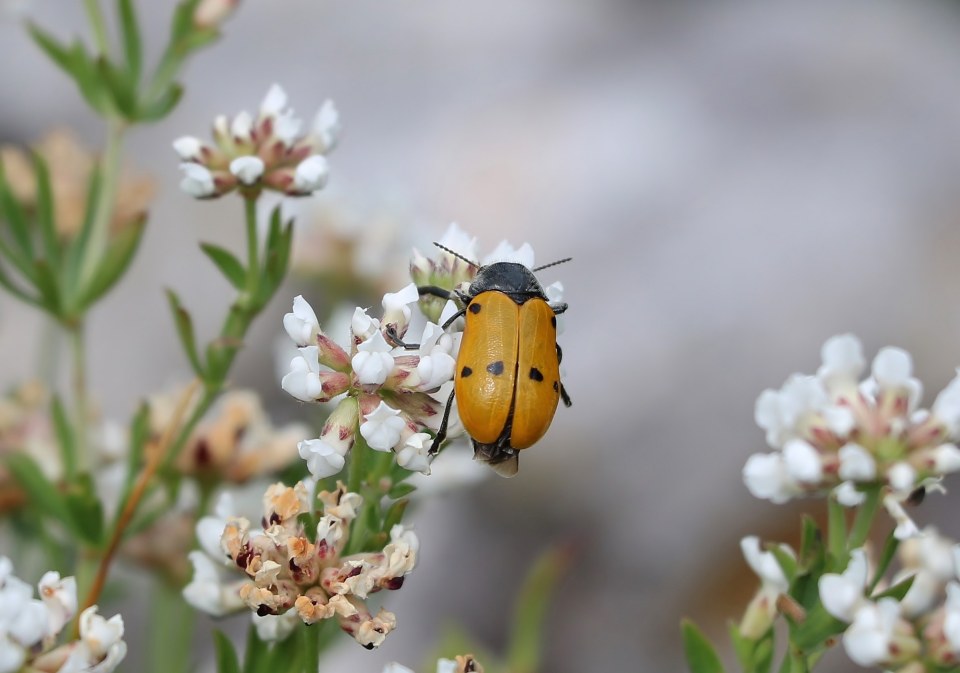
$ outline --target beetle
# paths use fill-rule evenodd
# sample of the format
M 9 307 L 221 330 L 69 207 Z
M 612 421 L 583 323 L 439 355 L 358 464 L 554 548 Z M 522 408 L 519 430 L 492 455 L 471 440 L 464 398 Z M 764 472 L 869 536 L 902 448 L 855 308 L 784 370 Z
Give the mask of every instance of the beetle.
M 568 310 L 567 303 L 551 303 L 533 272 L 567 262 L 570 257 L 532 269 L 516 262 L 496 262 L 482 266 L 435 242 L 438 247 L 479 269 L 467 290 L 423 286 L 418 288 L 420 294 L 454 300 L 462 307 L 442 325 L 445 330 L 458 318 L 464 317 L 465 325 L 456 364 L 453 389 L 446 403 L 442 420 L 429 452 L 435 455 L 446 437 L 450 412 L 455 397 L 463 427 L 472 439 L 476 459 L 486 462 L 503 477 L 517 474 L 519 451 L 531 446 L 543 436 L 551 423 L 560 399 L 569 408 L 571 401 L 560 379 L 559 366 L 563 354 L 556 340 L 556 316 Z

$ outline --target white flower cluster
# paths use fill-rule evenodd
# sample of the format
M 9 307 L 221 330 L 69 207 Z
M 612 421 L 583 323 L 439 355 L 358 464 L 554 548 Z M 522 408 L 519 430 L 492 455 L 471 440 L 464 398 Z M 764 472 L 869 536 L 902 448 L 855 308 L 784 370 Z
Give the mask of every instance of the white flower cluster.
M 348 492 L 341 483 L 335 491 L 318 494 L 324 506 L 312 542 L 299 516 L 311 511 L 311 496 L 302 482 L 291 488 L 278 483 L 268 488 L 264 496 L 263 528 L 253 527 L 247 519 L 229 514 L 230 500 L 219 502 L 216 517 L 204 517 L 197 524 L 197 535 L 205 552 L 191 552 L 190 559 L 194 566 L 194 579 L 184 590 L 184 598 L 193 606 L 217 617 L 244 609 L 253 610 L 260 638 L 278 640 L 287 637 L 298 620 L 309 624 L 336 617 L 342 629 L 369 650 L 380 645 L 396 624 L 396 617 L 382 608 L 375 616 L 366 606 L 367 597 L 383 589 L 398 590 L 416 564 L 419 541 L 414 532 L 396 524 L 390 531 L 390 539 L 381 551 L 341 555 L 350 537 L 350 526 L 363 501 L 359 494 Z M 223 581 L 218 565 L 243 573 L 244 579 Z
M 415 308 L 419 295 L 416 285 L 411 284 L 396 293 L 389 293 L 383 297 L 383 316 L 380 320 L 368 316 L 365 309 L 357 308 L 351 322 L 351 344 L 349 353 L 323 333 L 312 307 L 300 296 L 295 298 L 292 312 L 284 316 L 286 332 L 299 348 L 300 354 L 292 360 L 289 371 L 281 381 L 282 388 L 295 398 L 307 402 L 327 402 L 338 396 L 346 394 L 327 420 L 319 438 L 300 442 L 300 454 L 307 462 L 312 475 L 318 479 L 336 474 L 343 468 L 357 429 L 370 447 L 378 451 L 395 452 L 399 466 L 414 471 L 429 473 L 431 434 L 423 431 L 438 429 L 445 397 L 432 395 L 452 380 L 459 335 L 445 333 L 437 323 L 426 322 Z M 397 345 L 395 341 L 419 333 L 418 348 L 412 351 Z M 422 327 L 410 329 L 414 315 Z
M 77 607 L 76 583 L 73 577 L 61 578 L 59 574 L 51 571 L 44 574 L 38 584 L 39 599 L 33 598 L 33 589 L 26 583 L 13 575 L 13 565 L 7 557 L 0 558 L 0 673 L 15 673 L 27 666 L 32 670 L 60 673 L 108 673 L 114 670 L 126 655 L 126 643 L 122 640 L 124 628 L 121 616 L 116 615 L 108 620 L 98 616 L 96 605 L 85 609 L 79 618 L 80 639 L 54 647 L 57 639 L 68 622 L 76 615 Z
M 955 443 L 960 432 L 960 378 L 954 379 L 937 397 L 930 410 L 917 408 L 923 387 L 913 374 L 911 355 L 896 347 L 883 348 L 872 362 L 871 375 L 863 381 L 858 380 L 866 365 L 860 341 L 850 334 L 830 338 L 821 349 L 822 363 L 815 376 L 796 374 L 790 377 L 780 390 L 765 390 L 756 402 L 755 418 L 775 452 L 750 456 L 743 470 L 744 481 L 753 495 L 779 504 L 805 494 L 831 492 L 845 507 L 862 504 L 866 487 L 884 487 L 884 503 L 898 522 L 897 536 L 902 539 L 916 534 L 916 528 L 899 506 L 915 489 L 936 484 L 943 475 L 960 469 L 960 452 Z
M 898 583 L 913 575 L 913 582 L 901 602 L 892 597 L 873 598 L 866 596 L 871 578 L 867 554 L 863 548 L 854 551 L 846 568 L 842 573 L 822 575 L 819 582 L 820 599 L 825 609 L 836 618 L 849 624 L 843 635 L 843 646 L 849 657 L 859 665 L 867 667 L 876 666 L 900 671 L 929 670 L 920 663 L 925 661 L 940 666 L 955 666 L 960 659 L 960 547 L 938 535 L 934 529 L 928 528 L 919 536 L 904 544 L 900 554 L 905 569 L 893 580 Z
M 256 118 L 244 111 L 229 119 L 221 115 L 214 120 L 213 130 L 214 144 L 210 145 L 193 136 L 183 136 L 174 141 L 173 147 L 182 161 L 180 166 L 184 174 L 180 187 L 187 193 L 198 198 L 215 198 L 236 189 L 271 189 L 295 196 L 309 195 L 327 184 L 328 164 L 325 157 L 336 144 L 340 128 L 338 113 L 330 100 L 324 103 L 317 114 L 309 132 L 303 133 L 303 123 L 287 105 L 287 95 L 279 85 L 273 84 L 263 100 Z
M 483 673 L 483 669 L 472 655 L 458 655 L 455 660 L 440 658 L 437 662 L 436 673 Z M 383 673 L 415 673 L 412 669 L 395 662 L 389 664 L 383 669 Z

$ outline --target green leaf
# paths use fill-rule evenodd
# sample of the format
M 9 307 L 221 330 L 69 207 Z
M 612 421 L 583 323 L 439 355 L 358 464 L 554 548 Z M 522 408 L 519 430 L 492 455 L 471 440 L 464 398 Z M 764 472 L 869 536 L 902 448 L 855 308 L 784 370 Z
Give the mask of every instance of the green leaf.
M 892 530 L 886 540 L 875 570 L 874 579 L 869 583 L 867 594 L 871 594 L 886 572 L 896 553 L 899 546 L 899 541 L 895 536 Z
M 117 0 L 118 12 L 120 19 L 120 26 L 129 79 L 134 86 L 138 83 L 142 65 L 142 42 L 135 7 L 132 0 Z
M 118 513 L 123 510 L 129 497 L 138 474 L 144 462 L 144 453 L 146 445 L 150 438 L 151 431 L 150 424 L 150 407 L 146 402 L 142 402 L 138 408 L 131 422 L 129 434 L 129 448 L 127 459 L 126 472 L 122 495 L 117 509 Z
M 43 30 L 37 25 L 32 23 L 28 23 L 28 31 L 36 44 L 52 61 L 66 73 L 72 77 L 74 76 L 74 56 L 72 52 L 63 45 L 58 42 L 52 35 Z
M 59 280 L 49 263 L 45 260 L 38 260 L 34 263 L 36 288 L 39 292 L 43 307 L 53 315 L 61 318 L 63 314 L 63 307 L 61 290 L 59 284 Z
M 193 21 L 193 14 L 200 0 L 182 0 L 177 6 L 174 11 L 172 19 L 171 32 L 171 43 L 178 42 L 195 29 Z
M 270 654 L 268 644 L 260 639 L 257 633 L 255 625 L 251 623 L 247 631 L 247 635 L 243 666 L 243 673 L 258 673 L 264 670 L 264 666 L 268 662 Z
M 842 632 L 846 629 L 847 624 L 830 615 L 820 603 L 807 610 L 807 619 L 792 631 L 791 642 L 801 650 L 808 651 L 819 645 L 826 639 Z
M 102 505 L 98 497 L 92 480 L 88 474 L 83 474 L 65 495 L 65 501 L 70 513 L 70 517 L 73 523 L 72 528 L 81 539 L 96 547 L 102 544 L 104 527 Z
M 16 481 L 27 494 L 32 504 L 41 512 L 68 525 L 71 519 L 69 508 L 66 503 L 64 497 L 55 485 L 45 476 L 37 463 L 23 452 L 7 455 L 6 464 Z
M 28 265 L 28 261 L 33 259 L 33 247 L 26 215 L 24 211 L 7 184 L 3 163 L 0 161 L 0 214 L 7 223 L 11 232 L 13 240 L 17 247 L 19 262 L 12 258 L 10 259 L 19 265 Z
M 823 552 L 823 538 L 819 528 L 813 518 L 805 514 L 802 520 L 802 531 L 799 555 L 799 560 L 801 567 L 805 569 L 809 567 L 815 556 L 822 556 Z
M 543 638 L 550 601 L 560 580 L 568 570 L 572 559 L 571 547 L 566 546 L 556 546 L 542 555 L 527 574 L 517 600 L 511 632 L 511 640 L 507 656 L 508 668 L 514 673 L 534 673 L 540 669 L 543 647 Z
M 61 250 L 56 228 L 53 196 L 48 167 L 42 157 L 34 152 L 33 158 L 37 189 L 37 219 L 39 223 L 45 257 L 53 268 L 60 269 Z
M 404 482 L 393 485 L 388 494 L 388 497 L 395 500 L 402 498 L 409 495 L 417 490 L 416 486 L 409 483 Z
M 890 597 L 894 598 L 898 601 L 901 601 L 909 590 L 913 583 L 917 575 L 912 575 L 893 586 L 877 595 L 872 597 L 874 600 L 878 600 L 882 598 Z
M 2 268 L 0 268 L 0 285 L 13 295 L 28 304 L 38 307 L 43 307 L 39 298 L 32 296 L 13 282 Z
M 773 659 L 775 652 L 775 629 L 770 629 L 767 635 L 762 638 L 757 644 L 753 653 L 752 664 L 752 671 L 755 673 L 768 673 L 772 669 Z
M 76 446 L 73 435 L 73 431 L 59 396 L 54 396 L 51 405 L 51 414 L 67 479 L 72 480 L 75 474 L 77 465 Z
M 114 107 L 125 119 L 133 121 L 137 116 L 136 91 L 126 72 L 120 70 L 104 57 L 100 57 L 94 63 L 101 83 L 105 85 Z
M 109 292 L 124 274 L 129 267 L 137 251 L 145 229 L 146 221 L 146 213 L 141 213 L 132 221 L 126 224 L 121 231 L 114 236 L 100 262 L 98 267 L 87 285 L 80 290 L 76 300 L 78 308 L 82 312 L 88 308 Z
M 389 533 L 393 526 L 401 523 L 403 515 L 410 501 L 406 499 L 400 499 L 389 507 L 384 517 L 383 531 Z
M 181 99 L 183 94 L 183 88 L 180 84 L 174 83 L 169 85 L 166 89 L 152 100 L 141 104 L 137 112 L 136 116 L 139 121 L 148 122 L 156 121 L 165 117 L 174 109 Z
M 736 655 L 742 669 L 748 673 L 753 673 L 753 663 L 756 644 L 753 640 L 743 637 L 740 632 L 739 626 L 736 622 L 730 621 L 728 625 L 728 632 Z
M 202 243 L 200 246 L 202 250 L 210 259 L 233 286 L 237 289 L 242 291 L 245 287 L 246 283 L 247 273 L 243 266 L 235 256 L 225 249 L 216 245 L 208 243 Z
M 788 582 L 788 585 L 792 583 L 797 573 L 797 562 L 793 555 L 786 550 L 779 544 L 770 544 L 765 546 L 774 556 L 781 568 Z
M 202 378 L 204 377 L 204 369 L 197 350 L 193 324 L 189 313 L 183 308 L 177 295 L 173 290 L 167 289 L 167 296 L 173 315 L 176 328 L 182 345 L 195 373 Z
M 710 642 L 692 621 L 684 619 L 681 624 L 682 636 L 685 655 L 691 673 L 723 673 L 724 669 L 719 658 Z
M 848 557 L 846 545 L 847 537 L 846 515 L 845 509 L 833 496 L 828 499 L 828 544 L 830 553 L 834 560 L 842 566 L 845 566 Z
M 101 81 L 97 76 L 95 67 L 83 46 L 79 41 L 75 42 L 68 48 L 59 42 L 51 35 L 34 24 L 30 24 L 27 29 L 36 43 L 45 54 L 66 74 L 75 82 L 83 96 L 94 110 L 103 113 L 108 110 Z
M 100 192 L 102 177 L 99 165 L 93 170 L 88 181 L 85 203 L 84 215 L 79 232 L 75 238 L 70 241 L 66 254 L 66 271 L 67 287 L 76 287 L 79 281 L 79 271 L 91 234 L 96 211 L 100 198 Z
M 219 630 L 214 630 L 214 639 L 216 658 L 217 673 L 240 673 L 241 670 L 235 649 L 231 641 L 224 633 Z

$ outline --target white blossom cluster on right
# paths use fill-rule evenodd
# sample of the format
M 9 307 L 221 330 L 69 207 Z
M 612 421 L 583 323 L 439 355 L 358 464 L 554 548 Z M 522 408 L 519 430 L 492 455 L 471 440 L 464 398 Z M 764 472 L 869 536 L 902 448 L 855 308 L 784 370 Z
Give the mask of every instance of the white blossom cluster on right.
M 821 349 L 822 364 L 815 375 L 793 374 L 779 390 L 765 390 L 756 401 L 755 420 L 766 432 L 766 440 L 775 452 L 751 455 L 743 470 L 744 481 L 753 495 L 779 504 L 802 495 L 830 492 L 845 507 L 862 504 L 867 487 L 883 487 L 885 505 L 898 522 L 897 536 L 902 539 L 918 532 L 899 505 L 918 488 L 936 485 L 943 476 L 960 469 L 960 449 L 954 444 L 960 434 L 960 378 L 956 378 L 937 396 L 930 410 L 918 408 L 923 388 L 914 376 L 911 356 L 904 350 L 892 347 L 882 348 L 873 361 L 869 378 L 858 380 L 866 365 L 860 341 L 851 334 L 831 337 Z

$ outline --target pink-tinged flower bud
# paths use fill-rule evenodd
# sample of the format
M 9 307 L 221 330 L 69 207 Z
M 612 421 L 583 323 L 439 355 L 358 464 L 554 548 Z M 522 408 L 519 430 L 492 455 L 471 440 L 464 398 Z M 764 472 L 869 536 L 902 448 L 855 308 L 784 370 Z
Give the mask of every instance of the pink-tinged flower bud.
M 316 314 L 308 302 L 299 294 L 293 301 L 292 312 L 285 314 L 283 320 L 283 324 L 287 333 L 298 347 L 303 347 L 316 345 L 316 340 L 321 330 Z
M 234 12 L 239 4 L 239 0 L 201 0 L 194 11 L 193 18 L 194 25 L 202 29 L 216 29 Z
M 243 184 L 248 186 L 254 184 L 259 180 L 263 173 L 265 168 L 264 163 L 259 157 L 253 156 L 240 156 L 230 162 L 230 172 Z

